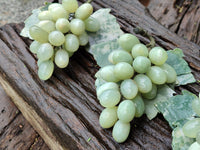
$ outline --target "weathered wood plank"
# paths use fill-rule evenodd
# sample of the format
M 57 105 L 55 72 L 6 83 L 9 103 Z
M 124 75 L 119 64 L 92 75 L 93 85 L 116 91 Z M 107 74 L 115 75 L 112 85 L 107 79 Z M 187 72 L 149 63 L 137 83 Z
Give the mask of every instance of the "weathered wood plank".
M 42 136 L 50 147 L 52 143 L 44 136 L 49 135 L 53 137 L 54 142 L 58 141 L 58 144 L 64 149 L 126 149 L 124 148 L 133 149 L 171 149 L 171 131 L 169 127 L 162 117 L 160 116 L 150 122 L 145 116 L 139 119 L 135 119 L 132 123 L 132 129 L 129 140 L 123 144 L 117 144 L 111 137 L 111 130 L 103 130 L 98 123 L 98 117 L 102 108 L 99 104 L 95 96 L 94 79 L 94 73 L 97 71 L 96 64 L 91 56 L 82 49 L 73 56 L 67 69 L 62 70 L 56 69 L 52 78 L 48 81 L 44 82 L 39 80 L 37 76 L 37 66 L 35 62 L 35 58 L 28 50 L 28 46 L 31 42 L 26 39 L 21 39 L 19 36 L 19 30 L 23 27 L 19 25 L 7 25 L 0 29 L 0 70 L 1 82 L 9 95 L 12 97 L 14 102 L 20 107 L 22 100 L 25 107 L 19 108 L 24 112 L 28 114 L 25 115 L 30 122 L 38 123 L 38 121 L 30 120 L 30 113 L 35 112 L 37 117 L 42 120 L 53 135 L 47 134 Z M 106 7 L 111 7 L 113 11 L 111 12 L 116 15 L 124 31 L 128 32 L 132 32 L 133 27 L 140 26 L 152 33 L 159 45 L 160 45 L 166 48 L 172 48 L 180 44 L 182 48 L 185 43 L 184 51 L 188 62 L 193 63 L 194 73 L 196 78 L 199 79 L 198 70 L 199 59 L 196 55 L 199 48 L 198 46 L 192 43 L 178 37 L 176 35 L 164 28 L 149 16 L 147 12 L 144 12 L 144 7 L 137 2 L 127 1 L 103 1 L 94 2 L 95 8 Z M 199 84 L 192 84 L 194 92 L 197 92 L 199 88 Z M 139 36 L 143 42 L 148 42 L 146 38 Z M 39 127 L 35 126 L 36 130 L 42 135 Z M 87 142 L 88 138 L 91 138 L 91 141 Z M 190 53 L 186 51 L 187 47 Z M 187 88 L 190 86 L 186 86 L 182 88 Z M 12 94 L 10 87 L 13 89 Z M 159 127 L 160 131 L 156 131 Z M 30 107 L 29 111 L 26 110 Z
M 33 147 L 33 149 L 37 149 L 44 148 L 41 150 L 47 150 L 49 149 L 41 138 L 37 133 L 30 125 L 26 119 L 25 119 L 17 108 L 5 92 L 1 86 L 0 87 L 0 97 L 1 95 L 0 102 L 0 149 L 3 150 L 15 150 L 13 149 L 27 150 L 31 147 Z M 35 139 L 40 139 L 38 140 Z
M 180 36 L 184 38 L 192 41 L 200 45 L 200 18 L 200 1 L 198 0 L 188 0 L 190 1 L 182 0 L 174 0 L 170 1 L 166 0 L 161 1 L 157 0 L 151 0 L 147 8 L 153 17 L 164 26 L 172 31 L 176 33 Z

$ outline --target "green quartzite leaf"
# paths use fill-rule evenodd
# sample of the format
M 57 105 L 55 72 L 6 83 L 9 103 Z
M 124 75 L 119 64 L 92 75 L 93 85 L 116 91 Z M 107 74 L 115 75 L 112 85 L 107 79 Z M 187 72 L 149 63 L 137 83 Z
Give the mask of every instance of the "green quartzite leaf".
M 105 42 L 98 44 L 96 44 L 92 46 L 91 47 L 90 53 L 94 54 L 93 55 L 93 56 L 97 62 L 98 65 L 102 67 L 108 65 L 112 64 L 108 61 L 108 56 L 110 53 L 111 52 L 114 50 L 120 49 L 119 48 L 119 44 L 118 46 L 117 40 L 113 40 L 111 41 Z
M 181 92 L 184 95 L 179 95 L 171 97 L 168 101 L 163 101 L 156 104 L 156 106 L 161 113 L 162 113 L 164 117 L 168 122 L 171 127 L 174 128 L 178 126 L 183 126 L 185 122 L 191 119 L 195 116 L 195 112 L 192 109 L 191 102 L 198 97 L 195 95 L 185 90 Z
M 20 34 L 22 36 L 27 37 L 31 39 L 32 39 L 29 34 L 29 28 L 33 25 L 37 24 L 39 22 L 38 15 L 40 12 L 48 9 L 48 6 L 52 3 L 47 3 L 46 5 L 37 9 L 35 9 L 32 11 L 32 15 L 30 16 L 24 21 L 25 25 L 25 26 L 22 30 Z
M 177 74 L 177 81 L 178 85 L 185 85 L 189 83 L 194 83 L 196 81 L 192 74 L 187 62 L 183 59 L 184 54 L 183 53 L 181 49 L 175 48 L 177 49 L 167 51 L 168 55 L 168 60 L 165 62 L 172 66 L 175 70 Z
M 172 146 L 173 150 L 188 150 L 188 149 L 190 146 L 195 140 L 192 138 L 185 137 L 183 131 L 182 132 L 182 127 L 178 127 L 174 129 L 172 133 L 173 140 L 172 141 Z
M 158 90 L 156 98 L 155 98 L 152 100 L 150 100 L 144 99 L 145 107 L 145 112 L 149 120 L 150 118 L 150 120 L 156 117 L 159 111 L 158 110 L 156 107 L 157 103 L 160 102 L 167 101 L 168 99 L 169 98 L 173 96 L 173 93 L 175 93 L 173 90 L 166 85 L 158 87 Z
M 87 48 L 90 50 L 88 50 L 94 57 L 100 67 L 110 64 L 108 60 L 108 55 L 111 51 L 119 49 L 119 46 L 117 42 L 118 37 L 122 34 L 123 34 L 122 30 L 121 30 L 119 25 L 117 22 L 115 17 L 109 13 L 110 11 L 111 10 L 107 8 L 105 9 L 100 9 L 93 14 L 92 17 L 96 18 L 100 23 L 101 28 L 100 29 L 100 30 L 95 33 L 88 32 L 89 36 L 89 41 L 90 47 Z

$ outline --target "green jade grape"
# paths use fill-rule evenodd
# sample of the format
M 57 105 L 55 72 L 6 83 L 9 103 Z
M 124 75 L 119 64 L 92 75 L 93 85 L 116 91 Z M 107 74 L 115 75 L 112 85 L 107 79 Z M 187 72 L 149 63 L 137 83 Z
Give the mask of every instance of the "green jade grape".
M 136 72 L 141 73 L 146 73 L 151 66 L 151 62 L 147 57 L 141 56 L 139 56 L 135 58 L 133 62 L 133 67 Z
M 63 7 L 59 6 L 60 7 L 53 7 L 50 11 L 51 17 L 52 15 L 52 20 L 56 22 L 59 18 L 64 18 L 68 19 L 69 17 L 69 12 L 66 11 Z
M 196 140 L 199 145 L 200 143 L 200 131 L 199 131 L 196 136 Z
M 76 10 L 75 14 L 75 18 L 77 18 L 83 20 L 87 19 L 93 12 L 93 8 L 91 4 L 89 3 L 85 3 L 83 4 Z
M 67 51 L 60 49 L 62 50 L 58 50 L 55 55 L 55 63 L 59 68 L 63 68 L 67 67 L 67 66 L 69 62 L 69 56 L 67 52 Z
M 118 90 L 114 89 L 107 89 L 109 90 L 105 90 L 99 97 L 100 104 L 104 107 L 110 107 L 108 108 L 116 106 L 119 102 L 121 98 L 120 92 Z
M 78 35 L 80 35 L 84 33 L 85 31 L 85 23 L 80 19 L 73 19 L 72 21 L 71 19 L 70 26 L 70 30 L 73 34 Z
M 78 4 L 77 0 L 62 0 L 62 4 L 64 8 L 64 9 L 70 13 L 74 13 L 77 9 L 78 8 Z
M 100 25 L 99 21 L 95 18 L 91 16 L 89 18 L 84 21 L 85 25 L 85 29 L 90 32 L 96 32 L 100 29 Z
M 38 59 L 42 60 L 40 61 L 45 61 L 50 59 L 53 55 L 54 51 L 52 46 L 50 45 L 52 44 L 46 43 L 43 44 L 42 43 L 37 52 L 37 54 Z
M 121 102 L 118 107 L 117 111 L 117 115 L 120 121 L 125 122 L 123 123 L 128 123 L 133 120 L 134 116 L 135 116 L 135 112 L 136 110 L 134 102 L 130 100 L 125 100 Z
M 118 120 L 115 124 L 112 131 L 112 135 L 114 139 L 116 142 L 121 143 L 125 141 L 127 139 L 130 132 L 130 123 L 125 123 L 120 120 Z
M 166 75 L 167 78 L 166 83 L 172 83 L 176 81 L 177 76 L 176 72 L 173 67 L 172 67 L 169 65 L 165 63 L 159 67 L 161 68 L 165 71 Z
M 160 85 L 165 83 L 167 81 L 167 77 L 165 71 L 159 67 L 157 66 L 153 66 L 148 70 L 147 75 L 150 79 L 151 79 L 152 83 Z
M 64 8 L 63 7 L 63 5 L 59 3 L 53 3 L 49 5 L 48 10 L 50 11 L 55 8 L 58 7 Z
M 79 40 L 77 36 L 73 34 L 67 34 L 65 38 L 65 49 L 70 52 L 74 52 L 78 50 L 79 46 Z
M 87 33 L 85 31 L 84 33 L 78 36 L 79 41 L 80 45 L 80 46 L 84 46 L 88 44 L 89 40 L 89 37 Z
M 59 31 L 52 31 L 49 35 L 49 37 L 48 38 L 50 43 L 55 46 L 61 46 L 65 41 L 65 37 L 63 33 Z
M 109 108 L 105 108 L 101 113 L 99 118 L 99 122 L 102 128 L 106 128 L 104 129 L 110 128 L 116 123 L 118 119 L 117 114 L 117 107 L 115 106 L 116 107 Z
M 129 64 L 125 62 L 119 62 L 119 63 L 115 65 L 114 69 L 114 73 L 116 77 L 117 78 L 121 80 L 129 79 L 133 76 L 134 72 L 134 71 L 133 67 Z
M 121 35 L 118 40 L 119 45 L 125 50 L 129 52 L 132 50 L 133 46 L 135 46 L 135 45 L 140 43 L 137 37 L 131 34 L 127 33 L 122 35 Z
M 45 20 L 52 20 L 52 17 L 50 11 L 46 10 L 47 11 L 42 11 L 38 14 L 38 18 L 40 21 Z
M 45 80 L 49 79 L 52 75 L 54 70 L 54 65 L 52 61 L 50 60 L 42 62 L 41 62 L 39 66 L 38 73 L 38 75 L 41 80 Z
M 103 67 L 98 71 L 100 71 L 100 75 L 102 79 L 108 82 L 118 82 L 119 80 L 115 75 L 114 70 L 115 66 L 113 65 L 108 65 Z
M 192 101 L 192 108 L 195 113 L 199 116 L 200 116 L 200 99 L 196 99 Z
M 49 33 L 55 30 L 56 30 L 55 25 L 55 23 L 49 20 L 42 20 L 44 21 L 40 21 L 37 25 L 39 27 L 43 29 L 44 30 Z
M 47 43 L 48 41 L 48 32 L 47 32 L 39 27 L 35 25 L 34 25 L 30 27 L 29 32 L 30 36 L 35 40 L 41 43 Z
M 198 132 L 200 132 L 200 118 L 195 118 L 191 120 L 190 120 L 186 123 L 185 123 L 183 127 L 183 131 L 184 135 L 190 138 L 196 138 Z
M 63 18 L 59 18 L 56 22 L 56 29 L 61 32 L 63 33 L 67 33 L 70 29 L 70 24 L 68 20 L 68 19 Z
M 96 89 L 97 97 L 99 97 L 105 90 L 112 89 L 119 90 L 119 88 L 118 84 L 117 84 L 114 82 L 107 82 L 101 85 L 101 86 Z
M 200 150 L 200 144 L 199 144 L 196 142 L 195 142 L 192 144 L 191 145 L 188 150 Z
M 132 64 L 133 60 L 132 56 L 127 51 L 121 50 L 114 50 L 116 51 L 112 51 L 109 55 L 108 58 L 109 62 L 113 63 L 111 64 L 116 64 L 120 62 L 125 62 L 131 64 Z
M 139 94 L 134 98 L 130 100 L 133 101 L 135 104 L 135 109 L 136 107 L 135 113 L 135 117 L 139 118 L 140 117 L 144 114 L 145 106 L 144 102 L 141 96 Z
M 140 43 L 141 44 L 137 44 L 133 46 L 131 53 L 133 58 L 136 58 L 138 56 L 142 56 L 147 57 L 148 55 L 148 49 L 145 45 Z
M 166 61 L 168 57 L 167 53 L 163 48 L 159 47 L 154 47 L 154 49 L 153 47 L 149 53 L 149 58 L 153 64 L 158 65 L 158 66 L 163 65 Z
M 136 82 L 139 92 L 143 93 L 147 93 L 151 91 L 152 87 L 152 83 L 148 76 L 147 76 L 143 74 L 139 74 L 134 77 L 134 81 Z
M 138 88 L 135 82 L 131 79 L 127 79 L 123 81 L 122 82 L 120 86 L 120 90 L 122 95 L 127 99 L 132 99 L 136 96 L 138 92 Z
M 35 54 L 36 54 L 38 50 L 41 45 L 42 44 L 37 41 L 33 41 L 30 46 L 30 51 Z
M 142 93 L 142 97 L 146 99 L 150 99 L 148 100 L 154 99 L 157 95 L 157 86 L 154 84 L 152 84 L 152 88 L 150 92 L 146 93 Z

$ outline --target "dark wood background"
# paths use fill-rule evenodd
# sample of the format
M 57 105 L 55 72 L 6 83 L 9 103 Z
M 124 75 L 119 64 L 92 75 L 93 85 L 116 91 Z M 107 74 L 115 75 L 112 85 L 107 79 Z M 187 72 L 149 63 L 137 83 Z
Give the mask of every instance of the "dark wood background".
M 198 74 L 200 70 L 198 56 L 199 58 L 199 49 L 198 45 L 200 45 L 200 0 L 170 0 L 172 1 L 165 0 L 161 1 L 157 0 L 139 0 L 145 5 L 143 6 L 138 3 L 133 3 L 138 5 L 133 7 L 131 0 L 129 0 L 119 2 L 113 1 L 100 1 L 94 0 L 93 4 L 96 9 L 103 7 L 108 7 L 112 8 L 112 12 L 117 18 L 122 28 L 126 32 L 132 32 L 133 26 L 139 26 L 149 30 L 155 38 L 157 43 L 165 48 L 169 48 L 179 46 L 183 48 L 185 47 L 186 60 L 189 62 L 194 74 L 197 79 L 200 79 Z M 23 116 L 22 114 L 13 103 L 9 97 L 0 85 L 0 149 L 4 149 L 13 150 L 18 149 L 23 150 L 30 149 L 45 150 L 49 149 L 37 132 L 35 131 Z M 131 132 L 130 138 L 123 146 L 119 145 L 105 143 L 99 139 L 99 143 L 103 142 L 103 148 L 109 149 L 114 148 L 124 148 L 131 149 L 134 147 L 140 149 L 171 149 L 171 129 L 160 115 L 150 122 L 144 115 L 141 119 L 136 119 L 136 123 L 137 127 L 132 128 L 133 132 Z M 86 75 L 88 74 L 92 76 L 85 78 L 89 80 L 94 80 L 92 77 L 97 70 L 91 62 L 94 63 L 90 55 L 79 51 L 73 58 L 69 69 L 73 69 L 72 65 L 76 65 L 78 61 L 82 60 L 85 61 L 81 56 L 90 58 L 91 60 L 84 62 L 93 72 L 86 73 L 88 68 L 82 70 Z M 0 39 L 4 38 L 9 35 L 11 30 L 14 30 L 18 36 L 23 24 L 16 25 L 12 24 L 0 28 Z M 180 87 L 180 89 L 185 88 L 197 94 L 199 91 L 199 84 L 192 84 L 192 85 Z M 167 28 L 165 29 L 159 26 L 156 31 L 151 25 L 156 21 Z M 135 18 L 131 18 L 129 15 L 135 11 L 139 11 L 135 14 L 141 14 L 141 19 Z M 111 139 L 111 134 L 110 130 L 104 130 L 105 138 Z M 73 80 L 81 80 L 77 74 L 68 70 L 67 72 L 73 75 L 77 75 Z M 172 32 L 178 35 L 181 39 L 175 39 L 174 43 L 172 43 L 174 36 Z M 139 35 L 140 40 L 147 42 L 148 40 Z M 130 10 L 123 12 L 124 8 L 122 6 L 126 7 Z M 188 48 L 192 49 L 194 47 L 195 52 L 190 52 Z M 85 90 L 94 94 L 94 90 L 90 91 L 90 89 Z M 190 53 L 197 54 L 194 58 Z M 102 109 L 98 105 L 97 109 L 98 111 Z M 141 137 L 144 132 L 147 137 Z M 31 41 L 27 40 L 27 45 L 29 45 Z M 191 41 L 197 44 L 193 44 L 187 41 Z M 80 62 L 78 62 L 80 68 L 85 66 L 80 66 Z M 78 84 L 86 81 L 79 81 Z M 144 19 L 144 15 L 149 16 Z M 142 20 L 150 18 L 152 20 Z M 88 96 L 95 99 L 92 95 Z M 14 40 L 11 37 L 7 39 Z M 60 76 L 61 80 L 62 81 L 63 76 Z M 61 73 L 58 69 L 56 72 Z M 147 23 L 145 23 L 149 21 L 149 27 Z M 162 36 L 165 32 L 166 36 Z M 83 87 L 87 85 L 80 85 Z M 91 89 L 95 89 L 92 86 Z M 157 131 L 158 127 L 160 131 Z M 100 139 L 103 136 L 99 136 Z M 133 141 L 133 144 L 129 144 Z M 183 45 L 176 45 L 181 44 Z

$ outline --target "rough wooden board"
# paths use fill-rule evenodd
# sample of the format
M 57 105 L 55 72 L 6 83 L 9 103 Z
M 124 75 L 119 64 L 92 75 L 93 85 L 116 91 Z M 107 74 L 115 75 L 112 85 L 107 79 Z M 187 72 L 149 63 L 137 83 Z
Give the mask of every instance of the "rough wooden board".
M 172 1 L 166 0 L 161 0 L 163 1 L 157 0 L 151 0 L 147 8 L 153 17 L 164 26 L 174 32 L 178 34 L 179 36 L 192 41 L 200 45 L 200 1 L 198 0 L 188 0 L 190 1 L 182 0 L 170 0 Z
M 148 122 L 143 121 L 146 123 Z M 144 141 L 141 142 L 140 140 L 140 142 L 143 144 L 142 142 Z M 142 118 L 142 119 L 146 120 L 143 118 Z M 139 132 L 141 131 L 139 130 L 138 130 Z M 145 40 L 144 39 L 144 41 L 145 41 Z M 136 130 L 137 130 L 137 129 L 136 128 Z
M 144 148 L 147 149 L 154 149 L 156 146 L 164 149 L 170 149 L 171 139 L 171 130 L 163 118 L 152 121 L 149 125 L 147 122 L 149 122 L 146 117 L 134 121 L 132 125 L 137 124 L 137 127 L 133 127 L 129 140 L 123 144 L 118 144 L 111 138 L 111 130 L 104 130 L 99 126 L 98 119 L 100 112 L 102 109 L 97 100 L 95 95 L 94 80 L 94 75 L 97 70 L 96 65 L 91 56 L 82 49 L 71 59 L 69 67 L 63 70 L 57 69 L 56 70 L 53 77 L 47 82 L 40 81 L 37 76 L 37 68 L 34 57 L 29 53 L 26 45 L 15 30 L 22 27 L 20 26 L 12 26 L 6 25 L 0 35 L 0 36 L 4 41 L 0 40 L 0 49 L 4 49 L 5 51 L 1 51 L 0 60 L 5 62 L 5 66 L 1 66 L 1 74 L 6 81 L 10 81 L 11 85 L 15 84 L 14 89 L 29 105 L 35 109 L 40 116 L 46 123 L 57 138 L 63 147 L 73 149 L 121 149 L 134 147 L 140 149 Z M 10 71 L 7 72 L 4 67 L 9 67 Z M 160 128 L 160 132 L 156 132 L 156 128 Z M 5 45 L 5 41 L 9 41 L 8 45 Z M 87 142 L 88 138 L 92 138 L 90 142 Z M 6 63 L 12 59 L 12 62 Z M 10 75 L 6 74 L 11 71 Z M 152 143 L 148 143 L 150 139 Z M 2 32 L 4 37 L 2 38 Z M 18 52 L 20 49 L 20 55 Z M 22 59 L 18 59 L 19 56 Z M 25 74 L 21 74 L 25 71 Z
M 39 150 L 39 149 L 43 150 L 47 150 L 49 149 L 41 138 L 37 133 L 30 125 L 28 122 L 22 115 L 7 95 L 1 86 L 0 87 L 0 97 L 1 95 L 0 102 L 0 149 L 5 150 L 12 150 L 16 149 L 25 150 L 30 148 Z

